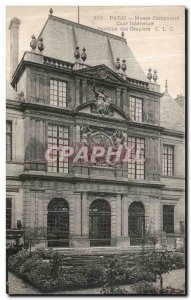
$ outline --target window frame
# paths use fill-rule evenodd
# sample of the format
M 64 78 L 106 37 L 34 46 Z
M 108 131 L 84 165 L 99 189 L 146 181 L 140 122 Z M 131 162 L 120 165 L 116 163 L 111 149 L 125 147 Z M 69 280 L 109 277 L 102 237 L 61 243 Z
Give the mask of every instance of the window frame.
M 50 122 L 48 122 L 47 127 L 47 147 L 49 150 L 49 145 L 56 145 L 57 147 L 61 145 L 63 146 L 65 145 L 65 141 L 67 141 L 67 145 L 69 145 L 70 135 L 70 129 L 69 125 L 57 124 Z M 59 158 L 59 150 L 54 150 L 52 151 L 56 151 L 56 155 L 57 159 L 56 162 L 47 162 L 47 172 L 51 173 L 68 174 L 69 172 L 69 156 L 67 159 L 67 167 L 66 169 L 64 165 L 65 165 L 64 161 L 60 161 Z M 49 126 L 53 126 L 57 127 L 56 131 L 56 135 L 53 134 L 54 130 L 49 130 Z M 64 133 L 65 135 L 64 129 L 67 128 L 67 138 L 64 137 Z M 62 138 L 61 136 L 60 138 L 59 133 L 62 132 L 63 136 Z M 52 143 L 49 143 L 49 139 L 52 139 Z M 53 132 L 52 133 L 52 135 L 49 135 L 49 131 Z M 63 129 L 63 131 L 58 130 L 60 129 L 61 126 Z M 56 144 L 53 143 L 53 140 L 56 140 Z M 61 143 L 60 145 L 60 141 L 63 141 L 62 145 Z M 63 167 L 59 166 L 63 163 Z M 53 168 L 56 168 L 56 171 L 53 170 Z M 63 169 L 63 172 L 61 172 L 60 169 Z M 65 168 L 67 171 L 68 172 L 64 172 Z M 53 164 L 56 163 L 56 165 L 50 165 Z M 52 170 L 49 169 L 52 168 Z
M 66 108 L 68 103 L 67 102 L 67 81 L 56 78 L 50 78 L 49 85 L 49 102 L 51 106 L 61 108 Z M 60 96 L 59 83 L 61 83 L 62 85 L 62 92 L 63 94 L 63 85 L 64 83 L 65 85 L 65 99 L 62 94 L 62 101 L 59 101 Z M 55 96 L 54 82 L 58 83 L 57 84 L 56 93 L 57 91 L 57 98 L 55 101 L 54 96 Z M 51 81 L 53 81 L 53 85 L 52 94 L 51 92 Z M 62 104 L 61 106 L 60 107 L 59 103 L 62 102 Z M 55 105 L 54 106 L 54 101 L 57 104 Z M 52 95 L 53 97 L 53 98 L 51 97 Z M 62 105 L 64 104 L 65 102 L 65 105 Z
M 132 120 L 132 121 L 141 123 L 144 122 L 144 114 L 143 110 L 144 104 L 143 106 L 144 100 L 144 99 L 138 96 L 134 95 L 129 95 L 129 115 Z M 141 110 L 139 106 L 137 106 L 138 103 L 136 102 L 141 101 Z M 140 110 L 141 112 L 141 118 L 140 115 Z M 134 99 L 134 101 L 131 100 Z M 133 105 L 130 104 L 133 103 Z M 137 111 L 138 108 L 138 113 Z
M 162 221 L 163 227 L 162 225 L 163 231 L 167 234 L 174 234 L 175 232 L 175 204 L 170 204 L 164 203 L 162 206 Z M 173 212 L 168 212 L 164 213 L 164 207 L 171 207 L 173 208 Z M 173 216 L 173 224 L 168 224 L 168 221 L 170 221 L 170 217 L 168 216 Z M 172 232 L 170 229 L 170 231 L 165 229 L 165 227 L 171 227 L 173 228 Z M 164 217 L 167 222 L 167 224 L 165 224 L 164 219 Z
M 6 162 L 11 162 L 13 158 L 12 152 L 13 148 L 13 144 L 12 146 L 13 140 L 13 122 L 10 120 L 6 120 Z M 7 138 L 10 137 L 10 159 L 7 158 L 7 149 L 8 151 L 7 146 Z M 8 132 L 7 129 L 7 124 L 10 124 L 11 132 Z
M 137 148 L 137 140 L 138 140 L 142 141 L 138 144 L 140 145 L 144 145 L 144 150 L 141 146 L 141 151 L 143 150 L 143 156 L 144 162 L 142 163 L 138 162 L 133 160 L 132 162 L 127 161 L 128 177 L 130 179 L 134 179 L 145 180 L 145 149 L 146 139 L 142 137 L 128 136 L 127 139 L 127 145 L 129 148 L 129 139 L 134 139 L 134 143 L 132 140 L 131 144 L 135 143 L 135 148 L 134 155 L 136 154 Z M 134 169 L 134 172 L 130 173 L 129 174 L 129 169 Z M 129 166 L 130 164 L 131 168 L 129 168 Z M 143 171 L 143 175 L 142 173 L 141 171 Z M 139 166 L 139 168 L 137 168 L 138 166 Z M 144 167 L 142 168 L 140 168 L 140 167 Z M 136 172 L 139 171 L 139 173 Z M 131 176 L 134 175 L 134 177 Z
M 12 229 L 13 217 L 13 204 L 14 204 L 13 202 L 13 198 L 9 196 L 6 196 L 6 230 L 10 230 Z M 10 212 L 10 224 L 8 225 L 10 225 L 8 228 L 7 223 L 7 210 L 11 211 Z M 8 199 L 9 199 L 11 203 L 11 207 L 9 209 L 7 206 Z
M 162 176 L 169 177 L 174 177 L 175 173 L 175 145 L 163 143 L 162 146 Z M 172 154 L 169 154 L 169 148 L 173 149 L 172 150 Z M 164 150 L 166 146 L 167 148 L 167 153 L 164 153 Z M 169 171 L 169 160 L 171 163 L 171 168 Z M 165 160 L 164 161 L 164 156 L 167 159 Z M 166 167 L 165 165 L 166 163 Z M 170 159 L 171 158 L 173 159 Z M 166 168 L 168 169 L 165 169 Z

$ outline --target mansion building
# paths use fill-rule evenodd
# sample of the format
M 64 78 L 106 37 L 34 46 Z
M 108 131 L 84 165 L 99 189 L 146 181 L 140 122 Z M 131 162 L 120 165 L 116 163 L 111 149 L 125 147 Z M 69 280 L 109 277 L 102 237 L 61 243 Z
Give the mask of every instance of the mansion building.
M 28 232 L 35 232 L 38 237 L 38 246 L 58 248 L 83 248 L 110 247 L 115 250 L 130 249 L 141 246 L 145 233 L 148 231 L 157 236 L 158 243 L 169 243 L 176 246 L 184 231 L 185 210 L 184 127 L 184 111 L 169 94 L 167 81 L 164 94 L 160 92 L 160 87 L 157 83 L 157 71 L 150 68 L 146 76 L 129 47 L 124 35 L 117 36 L 54 16 L 51 12 L 38 38 L 33 35 L 30 44 L 31 50 L 25 52 L 20 62 L 18 61 L 20 20 L 14 17 L 10 23 L 10 35 L 11 51 L 10 55 L 11 79 L 7 86 L 6 146 L 7 184 L 6 213 L 7 242 Z M 99 145 L 115 149 L 117 144 L 129 147 L 132 151 L 128 162 L 108 163 L 104 158 L 86 162 L 76 162 L 67 156 L 61 161 L 59 147 L 69 145 L 75 147 Z M 51 160 L 46 159 L 45 152 L 52 149 Z M 138 148 L 141 160 L 133 159 Z

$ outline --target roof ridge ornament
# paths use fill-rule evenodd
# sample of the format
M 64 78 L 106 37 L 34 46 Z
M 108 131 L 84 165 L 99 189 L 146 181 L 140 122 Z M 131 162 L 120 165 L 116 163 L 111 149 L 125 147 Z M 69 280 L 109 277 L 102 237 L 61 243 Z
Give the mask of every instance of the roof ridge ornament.
M 80 53 L 79 48 L 80 47 L 76 46 L 76 49 L 74 53 L 74 57 L 75 57 L 77 62 L 79 62 L 80 57 Z
M 118 72 L 120 70 L 121 66 L 120 62 L 120 58 L 116 58 L 116 61 L 115 66 Z
M 121 68 L 124 73 L 125 73 L 127 68 L 126 64 L 126 60 L 124 59 L 123 58 Z
M 85 62 L 87 58 L 86 48 L 84 47 L 82 48 L 82 52 L 80 55 L 79 46 L 76 46 L 76 49 L 74 53 L 75 60 L 76 58 L 73 68 L 73 70 L 77 70 L 82 69 L 88 67 L 85 64 Z
M 52 15 L 53 13 L 53 9 L 51 7 L 49 10 L 49 14 Z
M 150 68 L 149 67 L 147 77 L 149 81 L 151 81 L 153 77 L 151 71 L 153 70 Z
M 31 39 L 30 46 L 33 52 L 35 51 L 37 44 L 37 40 L 34 34 L 31 36 L 32 41 Z
M 41 36 L 38 42 L 38 48 L 40 53 L 42 53 L 42 52 L 44 49 L 43 39 Z
M 82 50 L 81 58 L 83 62 L 84 63 L 87 58 L 86 49 L 87 48 L 83 47 Z
M 158 77 L 156 68 L 154 71 L 153 78 L 154 83 L 157 83 Z

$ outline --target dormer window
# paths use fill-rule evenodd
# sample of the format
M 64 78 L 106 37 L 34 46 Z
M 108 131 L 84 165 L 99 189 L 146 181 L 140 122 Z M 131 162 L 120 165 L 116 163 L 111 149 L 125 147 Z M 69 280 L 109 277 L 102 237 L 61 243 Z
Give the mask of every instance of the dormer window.
M 143 122 L 143 99 L 135 97 L 130 97 L 130 107 L 129 112 L 130 118 L 134 121 L 139 122 Z
M 58 81 L 58 80 L 51 79 L 50 82 L 50 105 L 58 107 L 66 107 L 66 82 L 62 81 Z

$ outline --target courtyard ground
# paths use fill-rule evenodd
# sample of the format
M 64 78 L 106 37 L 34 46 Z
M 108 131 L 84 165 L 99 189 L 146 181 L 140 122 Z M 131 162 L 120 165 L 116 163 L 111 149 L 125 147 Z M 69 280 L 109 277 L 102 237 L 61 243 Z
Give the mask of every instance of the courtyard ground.
M 9 294 L 12 295 L 31 295 L 40 294 L 42 293 L 29 284 L 24 282 L 23 280 L 17 277 L 13 274 L 9 272 Z M 163 276 L 164 280 L 164 287 L 170 286 L 175 288 L 184 289 L 185 287 L 185 269 L 177 269 L 179 270 L 174 270 Z M 100 293 L 100 288 L 92 288 L 94 289 L 90 289 L 67 291 L 53 293 L 56 294 L 86 294 L 91 295 Z M 131 292 L 132 288 L 133 285 L 126 285 L 124 286 L 120 286 L 128 291 Z M 159 281 L 153 284 L 160 286 L 159 285 Z

